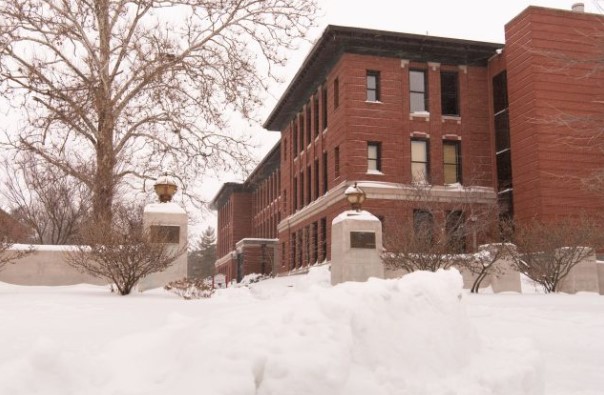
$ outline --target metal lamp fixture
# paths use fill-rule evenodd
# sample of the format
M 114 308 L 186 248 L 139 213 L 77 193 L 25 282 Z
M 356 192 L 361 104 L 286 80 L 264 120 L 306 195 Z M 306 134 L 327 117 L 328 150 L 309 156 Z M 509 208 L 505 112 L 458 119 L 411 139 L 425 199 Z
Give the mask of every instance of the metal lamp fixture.
M 154 186 L 155 191 L 159 198 L 160 202 L 164 203 L 166 202 L 170 202 L 177 190 L 177 186 L 176 183 L 172 177 L 168 176 L 167 171 L 164 175 L 158 178 Z
M 345 195 L 353 210 L 360 211 L 362 204 L 366 198 L 366 194 L 362 189 L 358 187 L 356 181 L 354 185 L 349 187 L 345 190 Z

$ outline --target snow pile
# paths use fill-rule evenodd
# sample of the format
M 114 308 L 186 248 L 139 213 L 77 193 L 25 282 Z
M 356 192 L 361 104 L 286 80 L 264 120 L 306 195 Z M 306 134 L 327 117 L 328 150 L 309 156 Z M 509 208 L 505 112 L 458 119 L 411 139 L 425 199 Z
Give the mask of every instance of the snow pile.
M 155 314 L 170 311 L 169 307 L 182 306 L 164 320 L 148 320 L 146 327 L 124 320 L 125 332 L 120 332 L 120 315 L 102 320 L 89 313 L 91 320 L 74 321 L 69 329 L 73 333 L 43 334 L 8 360 L 0 359 L 0 394 L 175 394 L 196 391 L 206 394 L 312 395 L 461 394 L 540 394 L 542 390 L 538 356 L 531 344 L 522 341 L 481 343 L 465 312 L 461 275 L 454 270 L 435 273 L 415 273 L 396 280 L 371 280 L 366 283 L 347 283 L 329 287 L 327 267 L 318 267 L 292 287 L 270 286 L 291 279 L 278 279 L 252 285 L 257 288 L 234 288 L 218 291 L 213 299 L 176 303 L 172 300 L 156 299 Z M 137 306 L 154 296 L 138 296 L 124 299 L 106 298 L 115 306 L 121 302 Z M 69 310 L 90 308 L 94 305 L 89 298 L 79 306 L 69 306 Z M 52 331 L 53 324 L 40 323 L 42 331 Z

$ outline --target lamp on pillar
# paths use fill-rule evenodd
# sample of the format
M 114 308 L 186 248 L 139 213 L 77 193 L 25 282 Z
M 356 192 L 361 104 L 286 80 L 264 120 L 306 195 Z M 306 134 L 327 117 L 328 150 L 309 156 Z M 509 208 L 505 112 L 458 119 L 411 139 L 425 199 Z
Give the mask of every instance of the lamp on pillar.
M 353 186 L 348 187 L 345 192 L 345 195 L 353 210 L 360 211 L 362 204 L 366 198 L 366 194 L 362 189 L 358 187 L 356 181 Z
M 177 186 L 175 181 L 172 177 L 168 176 L 167 171 L 164 175 L 158 178 L 154 186 L 155 191 L 158 196 L 161 203 L 170 202 L 177 190 Z

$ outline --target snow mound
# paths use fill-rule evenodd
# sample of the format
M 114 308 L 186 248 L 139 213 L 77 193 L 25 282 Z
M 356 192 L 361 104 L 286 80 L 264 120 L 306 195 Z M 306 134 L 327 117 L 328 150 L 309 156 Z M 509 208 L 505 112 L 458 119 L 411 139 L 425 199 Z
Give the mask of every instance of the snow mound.
M 539 356 L 528 342 L 516 341 L 482 343 L 465 313 L 461 275 L 455 270 L 433 273 L 417 272 L 396 280 L 372 279 L 365 283 L 346 283 L 333 287 L 326 285 L 327 268 L 316 268 L 298 285 L 292 285 L 289 292 L 274 292 L 265 284 L 264 289 L 236 288 L 220 291 L 213 299 L 198 302 L 199 311 L 214 314 L 174 313 L 157 327 L 112 338 L 94 353 L 74 347 L 65 349 L 48 338 L 36 343 L 16 361 L 0 366 L 0 394 L 44 393 L 49 394 L 168 394 L 189 393 L 196 388 L 204 394 L 221 395 L 297 395 L 482 394 L 540 394 L 542 390 Z

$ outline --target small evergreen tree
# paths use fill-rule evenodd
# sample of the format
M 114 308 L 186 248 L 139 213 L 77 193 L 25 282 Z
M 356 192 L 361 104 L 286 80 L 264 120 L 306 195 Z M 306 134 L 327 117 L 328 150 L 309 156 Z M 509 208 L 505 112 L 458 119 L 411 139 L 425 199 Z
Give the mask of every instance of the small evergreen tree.
M 214 266 L 216 259 L 216 238 L 215 229 L 209 225 L 203 232 L 199 241 L 194 251 L 189 254 L 188 267 L 188 277 L 193 278 L 205 278 L 214 275 Z

